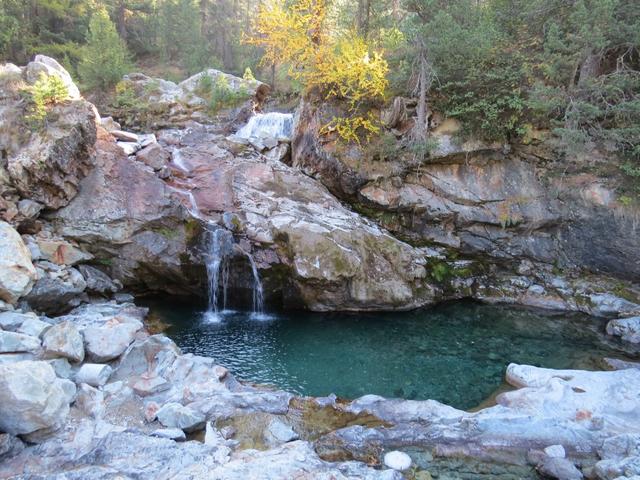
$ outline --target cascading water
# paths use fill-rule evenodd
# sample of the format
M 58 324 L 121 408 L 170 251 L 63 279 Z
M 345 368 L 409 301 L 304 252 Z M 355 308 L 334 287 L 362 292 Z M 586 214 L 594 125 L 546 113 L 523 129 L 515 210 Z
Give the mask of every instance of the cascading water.
M 228 258 L 233 251 L 233 236 L 229 231 L 212 226 L 207 229 L 206 243 L 205 264 L 207 272 L 208 282 L 208 308 L 204 316 L 205 321 L 215 323 L 221 321 L 220 312 L 219 292 L 220 286 L 220 275 L 222 272 L 222 311 L 226 310 L 228 280 L 229 278 L 229 271 Z
M 251 117 L 246 125 L 239 129 L 235 136 L 243 139 L 258 138 L 272 138 L 283 141 L 290 141 L 293 129 L 293 114 L 274 112 L 268 113 L 258 113 Z
M 236 250 L 246 256 L 251 267 L 253 278 L 252 292 L 253 302 L 253 317 L 258 319 L 267 318 L 264 313 L 264 298 L 263 289 L 256 263 L 251 255 L 235 244 L 231 232 L 211 224 L 207 229 L 205 259 L 208 281 L 208 308 L 204 315 L 204 320 L 209 323 L 219 323 L 227 308 L 227 296 L 230 272 L 229 260 Z

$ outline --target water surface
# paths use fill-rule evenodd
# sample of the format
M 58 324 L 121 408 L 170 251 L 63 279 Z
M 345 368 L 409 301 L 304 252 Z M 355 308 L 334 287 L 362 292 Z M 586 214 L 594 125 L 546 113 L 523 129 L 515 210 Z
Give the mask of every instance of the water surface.
M 242 380 L 273 385 L 301 395 L 323 396 L 332 393 L 351 399 L 369 393 L 409 399 L 435 399 L 458 408 L 468 409 L 478 405 L 502 385 L 506 366 L 511 362 L 554 368 L 597 369 L 601 358 L 605 356 L 623 357 L 612 346 L 602 341 L 605 321 L 577 314 L 550 314 L 546 312 L 465 302 L 447 304 L 431 309 L 412 312 L 376 314 L 319 314 L 300 312 L 273 315 L 269 320 L 257 320 L 248 313 L 230 313 L 223 315 L 220 323 L 202 322 L 202 307 L 166 300 L 148 302 L 148 307 L 170 326 L 166 332 L 183 351 L 212 357 Z

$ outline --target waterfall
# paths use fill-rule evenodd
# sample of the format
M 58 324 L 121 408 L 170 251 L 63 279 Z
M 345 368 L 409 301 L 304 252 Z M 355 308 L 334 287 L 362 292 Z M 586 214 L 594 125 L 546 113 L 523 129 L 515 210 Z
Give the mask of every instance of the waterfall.
M 229 272 L 228 258 L 233 249 L 233 237 L 231 233 L 224 229 L 213 226 L 207 227 L 205 262 L 208 280 L 208 308 L 204 316 L 205 321 L 215 323 L 220 321 L 220 304 L 219 300 L 220 278 L 222 273 L 222 310 L 226 309 Z
M 293 114 L 274 112 L 268 113 L 259 113 L 251 117 L 246 125 L 241 128 L 234 136 L 245 139 L 256 138 L 272 138 L 283 141 L 291 141 L 293 126 Z
M 250 263 L 252 269 L 253 279 L 253 313 L 254 317 L 260 318 L 264 316 L 264 298 L 263 289 L 256 264 L 252 256 L 247 252 L 246 255 Z
M 252 308 L 253 318 L 261 319 L 267 318 L 264 313 L 264 293 L 257 266 L 253 257 L 250 253 L 245 252 L 234 242 L 233 235 L 229 231 L 210 224 L 207 228 L 205 255 L 205 263 L 208 281 L 208 308 L 204 315 L 204 321 L 211 323 L 217 323 L 221 321 L 221 316 L 227 308 L 227 298 L 230 270 L 229 260 L 233 255 L 235 249 L 245 255 L 251 267 L 253 278 L 252 292 L 253 302 Z

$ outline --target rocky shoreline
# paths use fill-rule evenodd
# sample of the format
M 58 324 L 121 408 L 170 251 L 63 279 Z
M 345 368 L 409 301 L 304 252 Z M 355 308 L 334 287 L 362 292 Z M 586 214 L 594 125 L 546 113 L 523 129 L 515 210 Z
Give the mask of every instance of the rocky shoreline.
M 135 92 L 156 107 L 154 134 L 133 134 L 97 114 L 94 106 L 82 99 L 65 70 L 51 58 L 39 56 L 26 67 L 0 66 L 0 433 L 0 478 L 257 478 L 431 478 L 428 458 L 450 458 L 527 468 L 555 478 L 619 479 L 640 475 L 640 370 L 637 364 L 611 361 L 613 371 L 595 372 L 544 369 L 516 364 L 508 366 L 506 381 L 517 389 L 497 396 L 496 405 L 470 413 L 435 402 L 390 399 L 369 395 L 349 402 L 334 398 L 300 398 L 286 392 L 242 383 L 213 359 L 182 353 L 170 339 L 145 329 L 146 309 L 134 306 L 132 293 L 204 294 L 206 277 L 202 256 L 203 223 L 229 231 L 239 246 L 230 282 L 235 298 L 248 298 L 253 274 L 244 254 L 250 253 L 261 273 L 268 302 L 278 307 L 303 307 L 318 311 L 406 310 L 460 298 L 578 311 L 611 318 L 606 331 L 633 345 L 640 342 L 639 289 L 632 281 L 637 261 L 633 238 L 597 248 L 621 249 L 632 261 L 606 265 L 587 273 L 582 247 L 566 239 L 577 218 L 604 207 L 602 199 L 613 194 L 597 182 L 590 183 L 581 200 L 598 202 L 578 210 L 545 203 L 546 192 L 530 192 L 537 204 L 518 205 L 519 221 L 500 230 L 500 202 L 513 193 L 514 181 L 498 187 L 497 199 L 481 197 L 501 178 L 533 178 L 526 165 L 502 158 L 502 173 L 486 179 L 487 146 L 448 146 L 428 185 L 408 171 L 403 180 L 348 171 L 318 139 L 299 136 L 303 127 L 312 132 L 313 116 L 305 107 L 299 112 L 290 153 L 289 138 L 239 138 L 231 136 L 247 107 L 210 119 L 197 96 L 196 79 L 170 85 L 137 74 L 128 78 Z M 44 130 L 26 130 L 20 92 L 40 72 L 61 77 L 69 89 L 69 100 L 54 106 Z M 426 197 L 444 209 L 426 216 L 448 232 L 403 220 L 406 212 L 425 213 L 415 202 Z M 571 253 L 562 269 L 552 266 L 557 244 L 547 241 L 556 233 Z M 245 85 L 234 79 L 260 103 L 266 94 L 265 84 Z M 472 152 L 479 164 L 465 172 L 457 148 Z M 356 178 L 354 190 L 335 184 L 335 178 Z M 469 198 L 447 199 L 456 183 Z M 612 217 L 614 223 L 624 230 L 632 217 Z M 411 467 L 406 468 L 404 456 L 396 450 L 411 454 Z M 537 224 L 527 248 L 521 243 Z M 574 217 L 564 225 L 569 209 Z

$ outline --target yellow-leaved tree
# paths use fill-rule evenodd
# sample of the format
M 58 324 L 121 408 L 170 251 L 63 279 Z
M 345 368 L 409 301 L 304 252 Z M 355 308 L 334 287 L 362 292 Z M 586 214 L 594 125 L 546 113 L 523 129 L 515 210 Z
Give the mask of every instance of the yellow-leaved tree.
M 245 38 L 245 42 L 262 48 L 264 52 L 262 61 L 264 65 L 287 64 L 290 77 L 302 83 L 307 92 L 317 91 L 329 98 L 333 97 L 345 100 L 348 105 L 348 116 L 334 119 L 322 129 L 327 132 L 335 129 L 343 140 L 359 142 L 362 134 L 367 136 L 379 131 L 376 121 L 371 114 L 364 115 L 361 110 L 365 103 L 384 99 L 387 84 L 388 65 L 380 52 L 375 50 L 361 37 L 354 32 L 340 34 L 329 31 L 326 24 L 327 16 L 326 0 L 296 0 L 292 3 L 281 0 L 265 0 L 261 5 L 253 27 L 253 34 Z

